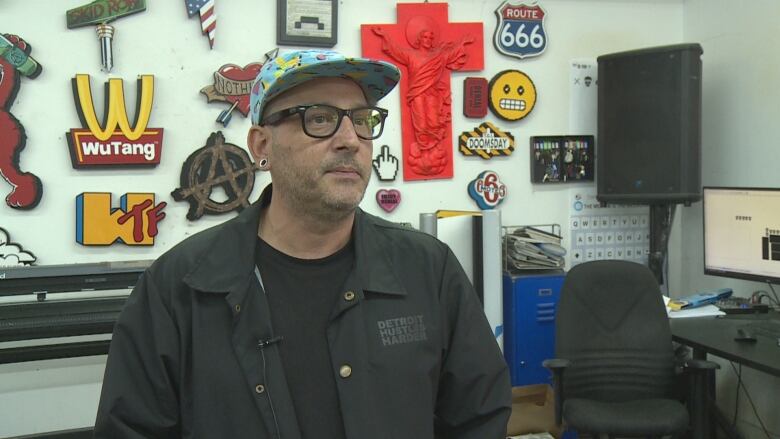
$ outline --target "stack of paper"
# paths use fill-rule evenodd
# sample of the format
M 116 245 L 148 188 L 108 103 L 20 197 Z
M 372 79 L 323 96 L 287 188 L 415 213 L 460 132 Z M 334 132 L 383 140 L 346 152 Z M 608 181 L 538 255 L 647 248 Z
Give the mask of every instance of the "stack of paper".
M 697 317 L 714 316 L 725 315 L 727 314 L 714 305 L 706 305 L 698 307 L 676 310 L 669 308 L 670 298 L 666 296 L 662 296 L 666 307 L 667 314 L 669 318 L 682 318 Z
M 561 237 L 532 227 L 520 227 L 505 235 L 503 244 L 505 265 L 507 271 L 537 270 L 552 269 L 560 269 L 564 267 L 566 250 L 561 245 Z

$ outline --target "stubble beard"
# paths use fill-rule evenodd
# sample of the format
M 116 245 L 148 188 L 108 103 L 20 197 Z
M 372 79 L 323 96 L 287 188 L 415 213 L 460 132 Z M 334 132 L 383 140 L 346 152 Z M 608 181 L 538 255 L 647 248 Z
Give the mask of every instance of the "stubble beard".
M 285 167 L 280 174 L 278 169 L 273 184 L 285 193 L 296 213 L 304 217 L 310 217 L 323 222 L 337 222 L 353 214 L 364 196 L 368 184 L 366 177 L 368 171 L 359 166 L 353 156 L 348 156 L 322 163 L 315 171 L 303 172 L 298 168 Z M 362 180 L 346 190 L 342 191 L 338 184 L 328 184 L 329 178 L 325 175 L 327 170 L 340 166 L 351 166 L 359 169 Z M 355 185 L 361 185 L 359 192 L 352 195 Z

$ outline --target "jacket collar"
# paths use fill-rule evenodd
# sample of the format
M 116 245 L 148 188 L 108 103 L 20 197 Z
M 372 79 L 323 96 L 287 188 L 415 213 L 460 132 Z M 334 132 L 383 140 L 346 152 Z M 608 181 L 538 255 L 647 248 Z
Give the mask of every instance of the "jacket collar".
M 270 204 L 273 185 L 269 184 L 263 191 L 259 199 L 236 217 L 218 226 L 209 246 L 190 272 L 186 274 L 183 280 L 192 288 L 201 292 L 244 294 L 248 283 L 254 275 L 256 243 L 261 211 Z M 379 293 L 405 295 L 406 291 L 396 271 L 388 254 L 387 245 L 379 242 L 380 228 L 376 218 L 357 208 L 353 230 L 357 274 L 364 290 Z
M 406 295 L 407 293 L 399 277 L 401 273 L 397 273 L 390 257 L 389 239 L 380 235 L 380 231 L 382 227 L 375 216 L 363 212 L 359 207 L 356 212 L 353 234 L 356 262 L 356 270 L 364 291 L 397 295 Z
M 259 222 L 262 209 L 270 203 L 272 189 L 269 184 L 263 191 L 260 198 L 237 216 L 216 227 L 215 233 L 211 237 L 210 242 L 203 247 L 198 249 L 203 254 L 195 256 L 199 259 L 183 279 L 186 284 L 197 291 L 216 293 L 238 292 L 242 291 L 254 272 L 255 260 L 255 252 Z

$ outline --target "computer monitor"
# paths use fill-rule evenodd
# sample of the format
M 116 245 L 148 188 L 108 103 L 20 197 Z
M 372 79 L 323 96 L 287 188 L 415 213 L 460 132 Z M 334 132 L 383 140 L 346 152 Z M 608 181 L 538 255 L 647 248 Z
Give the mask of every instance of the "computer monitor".
M 703 187 L 704 274 L 775 283 L 780 283 L 780 188 L 745 188 L 723 187 Z

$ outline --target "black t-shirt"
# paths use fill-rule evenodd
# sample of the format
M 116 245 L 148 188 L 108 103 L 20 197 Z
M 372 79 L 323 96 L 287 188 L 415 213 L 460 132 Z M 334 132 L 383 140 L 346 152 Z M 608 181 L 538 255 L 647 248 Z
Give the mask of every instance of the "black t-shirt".
M 354 252 L 352 242 L 334 254 L 321 259 L 307 260 L 291 257 L 277 250 L 258 237 L 256 249 L 256 258 L 269 304 L 274 335 L 284 337 L 278 346 L 303 439 L 345 439 L 345 434 L 333 368 L 330 356 L 326 331 L 330 315 L 336 302 L 343 292 L 341 290 L 354 261 Z

